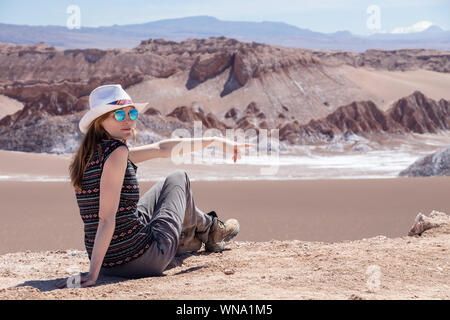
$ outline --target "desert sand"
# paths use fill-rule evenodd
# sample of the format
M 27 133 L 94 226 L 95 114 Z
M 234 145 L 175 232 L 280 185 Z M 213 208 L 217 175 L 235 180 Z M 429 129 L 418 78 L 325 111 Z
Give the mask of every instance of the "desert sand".
M 222 253 L 207 253 L 202 249 L 194 254 L 186 254 L 176 258 L 162 276 L 134 279 L 100 276 L 95 287 L 55 289 L 56 281 L 89 269 L 89 262 L 85 252 L 71 249 L 39 252 L 22 252 L 0 255 L 0 299 L 287 299 L 450 299 L 450 293 L 450 217 L 444 213 L 434 211 L 429 215 L 438 214 L 440 225 L 415 236 L 404 236 L 391 239 L 381 236 L 355 241 L 347 241 L 336 243 L 312 242 L 295 240 L 287 241 L 252 242 L 232 241 Z
M 450 202 L 448 196 L 450 177 L 428 177 L 423 178 L 365 179 L 282 180 L 274 181 L 191 181 L 196 206 L 206 212 L 215 210 L 221 219 L 235 218 L 240 221 L 241 230 L 235 240 L 242 241 L 298 240 L 303 241 L 334 241 L 354 240 L 381 235 L 389 237 L 403 236 L 418 212 L 426 213 L 432 210 L 450 211 Z M 27 250 L 36 251 L 72 248 L 83 250 L 83 227 L 74 192 L 69 182 L 37 182 L 1 181 L 0 186 L 1 201 L 0 208 L 3 222 L 0 226 L 0 254 Z M 139 184 L 142 196 L 155 182 L 144 182 Z

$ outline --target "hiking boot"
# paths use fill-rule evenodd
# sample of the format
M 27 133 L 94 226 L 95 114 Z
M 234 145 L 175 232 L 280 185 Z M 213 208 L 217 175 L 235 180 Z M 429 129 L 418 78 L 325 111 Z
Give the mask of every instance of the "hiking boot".
M 224 222 L 218 219 L 215 210 L 207 214 L 213 217 L 213 222 L 208 235 L 208 240 L 205 244 L 205 250 L 211 252 L 221 252 L 225 246 L 225 242 L 229 241 L 238 234 L 240 228 L 239 223 L 236 219 L 230 219 Z

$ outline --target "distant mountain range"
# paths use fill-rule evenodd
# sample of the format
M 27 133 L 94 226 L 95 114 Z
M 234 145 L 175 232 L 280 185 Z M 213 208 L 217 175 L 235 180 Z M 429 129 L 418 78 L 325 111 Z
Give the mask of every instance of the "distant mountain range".
M 280 22 L 251 22 L 225 21 L 209 16 L 194 16 L 181 18 L 159 20 L 141 24 L 107 26 L 103 27 L 83 27 L 79 29 L 69 29 L 63 26 L 36 26 L 5 24 L 0 24 L 0 42 L 19 44 L 30 44 L 42 42 L 60 49 L 75 49 L 96 48 L 100 49 L 115 48 L 134 48 L 143 40 L 160 38 L 175 41 L 181 41 L 191 38 L 199 39 L 213 37 L 224 36 L 247 42 L 257 42 L 274 45 L 312 49 L 344 50 L 360 52 L 370 49 L 381 49 L 386 50 L 416 48 L 444 50 L 450 50 L 450 32 L 434 25 L 421 32 L 409 33 L 378 33 L 367 36 L 353 34 L 348 31 L 340 31 L 333 33 L 321 33 Z

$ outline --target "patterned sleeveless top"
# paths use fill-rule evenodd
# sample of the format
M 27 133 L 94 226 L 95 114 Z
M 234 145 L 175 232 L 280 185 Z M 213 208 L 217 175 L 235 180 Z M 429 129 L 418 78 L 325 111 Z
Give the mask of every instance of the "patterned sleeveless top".
M 128 159 L 127 166 L 121 191 L 119 205 L 116 215 L 115 229 L 108 249 L 103 260 L 102 267 L 108 268 L 127 263 L 139 257 L 150 247 L 151 239 L 151 233 L 150 226 L 143 221 L 137 214 L 137 203 L 139 199 L 139 186 L 136 176 L 137 166 Z M 104 140 L 100 143 L 100 155 L 98 150 L 96 150 L 91 160 L 87 165 L 84 174 L 81 191 L 75 191 L 81 217 L 84 223 L 84 231 L 85 235 L 84 240 L 87 253 L 90 261 L 93 248 L 99 220 L 100 180 L 104 163 L 112 152 L 119 146 L 128 146 L 120 140 L 112 139 Z M 88 154 L 86 160 L 90 157 Z

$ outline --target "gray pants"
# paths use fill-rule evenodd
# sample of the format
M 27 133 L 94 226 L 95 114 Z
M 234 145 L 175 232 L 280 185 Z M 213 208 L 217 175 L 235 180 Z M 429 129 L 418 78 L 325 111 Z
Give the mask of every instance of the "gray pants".
M 100 274 L 130 278 L 136 278 L 162 274 L 176 254 L 183 231 L 183 239 L 191 239 L 195 236 L 203 242 L 207 241 L 209 230 L 212 224 L 212 217 L 204 213 L 195 206 L 188 175 L 184 170 L 177 170 L 151 187 L 139 200 L 136 213 L 142 221 L 149 224 L 154 237 L 158 241 L 152 241 L 149 249 L 140 257 L 125 264 L 109 268 L 101 268 Z

